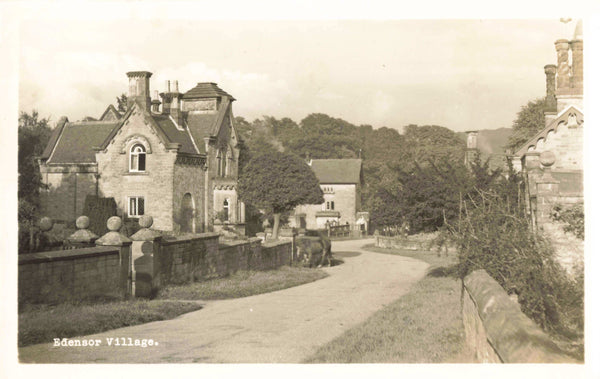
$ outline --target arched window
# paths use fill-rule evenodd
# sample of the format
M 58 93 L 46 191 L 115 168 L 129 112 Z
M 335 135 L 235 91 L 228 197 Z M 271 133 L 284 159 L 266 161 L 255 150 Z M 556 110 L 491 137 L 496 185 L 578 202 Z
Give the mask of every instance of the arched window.
M 229 201 L 228 199 L 225 199 L 223 205 L 223 221 L 228 221 L 229 219 L 229 210 L 230 206 Z
M 143 145 L 139 144 L 132 145 L 130 152 L 130 172 L 144 172 L 146 168 L 146 151 Z

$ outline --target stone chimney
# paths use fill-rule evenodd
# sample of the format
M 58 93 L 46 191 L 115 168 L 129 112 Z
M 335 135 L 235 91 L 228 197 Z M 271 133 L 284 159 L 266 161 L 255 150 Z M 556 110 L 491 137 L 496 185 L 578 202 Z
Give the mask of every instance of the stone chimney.
M 572 60 L 572 78 L 571 84 L 574 89 L 573 93 L 577 95 L 583 95 L 583 40 L 579 39 L 571 40 Z
M 556 78 L 557 66 L 550 64 L 543 67 L 546 75 L 546 85 L 545 112 L 556 112 L 557 105 L 556 100 Z
M 569 94 L 570 82 L 569 49 L 569 41 L 565 39 L 560 39 L 555 42 L 555 46 L 557 53 L 557 84 L 556 95 L 561 96 L 559 95 Z
M 467 131 L 467 149 L 465 152 L 465 165 L 470 168 L 470 165 L 475 159 L 478 153 L 477 144 L 478 131 Z
M 159 99 L 158 91 L 155 90 L 153 94 L 153 97 L 151 103 L 151 107 L 152 113 L 160 113 L 159 108 L 159 107 L 161 103 Z
M 175 121 L 179 127 L 183 127 L 183 120 L 180 100 L 183 94 L 179 93 L 178 86 L 178 81 L 174 81 L 172 86 L 171 99 L 170 108 L 169 112 L 171 116 Z
M 152 72 L 142 71 L 134 71 L 130 72 L 126 72 L 129 80 L 129 89 L 127 101 L 127 106 L 130 107 L 135 100 L 141 105 L 148 111 L 150 111 L 151 100 L 150 98 L 149 79 L 152 75 Z
M 171 105 L 171 98 L 172 100 L 170 82 L 168 79 L 165 83 L 165 92 L 159 94 L 162 99 L 162 113 L 165 114 L 169 114 Z

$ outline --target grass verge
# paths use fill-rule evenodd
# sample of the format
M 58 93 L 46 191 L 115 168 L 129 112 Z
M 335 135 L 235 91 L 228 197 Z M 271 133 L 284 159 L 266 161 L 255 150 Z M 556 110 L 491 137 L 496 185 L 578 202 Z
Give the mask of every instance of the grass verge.
M 349 330 L 334 340 L 318 349 L 306 362 L 311 363 L 448 363 L 471 362 L 471 355 L 466 347 L 461 308 L 461 281 L 451 276 L 452 266 L 457 262 L 454 254 L 438 256 L 437 252 L 399 250 L 375 248 L 370 245 L 364 249 L 374 252 L 407 256 L 423 260 L 431 265 L 428 275 L 412 287 L 408 293 L 376 313 L 365 322 Z
M 214 300 L 235 298 L 255 295 L 279 290 L 315 281 L 329 275 L 322 270 L 291 266 L 283 266 L 278 269 L 265 271 L 239 271 L 227 277 L 182 285 L 171 285 L 160 290 L 156 297 L 158 299 L 183 300 Z
M 136 299 L 128 301 L 116 301 L 99 304 L 84 303 L 76 304 L 44 305 L 27 305 L 19 312 L 18 343 L 20 347 L 39 343 L 50 342 L 55 338 L 65 338 L 97 333 L 122 327 L 129 326 L 155 321 L 171 319 L 185 313 L 203 308 L 200 304 L 193 302 L 179 302 Z

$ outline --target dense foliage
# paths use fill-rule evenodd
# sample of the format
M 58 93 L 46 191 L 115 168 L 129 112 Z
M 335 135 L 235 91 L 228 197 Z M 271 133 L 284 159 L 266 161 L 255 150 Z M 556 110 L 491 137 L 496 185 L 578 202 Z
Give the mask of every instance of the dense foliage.
M 264 151 L 284 151 L 305 159 L 350 158 L 361 158 L 363 162 L 363 175 L 364 181 L 361 191 L 361 210 L 371 212 L 371 227 L 396 224 L 402 222 L 404 210 L 400 208 L 401 198 L 398 192 L 401 185 L 401 180 L 410 181 L 404 173 L 416 171 L 418 167 L 428 170 L 431 163 L 443 165 L 461 166 L 464 158 L 465 142 L 460 135 L 440 126 L 427 126 L 407 125 L 403 135 L 395 129 L 384 127 L 375 129 L 370 125 L 354 125 L 344 120 L 323 114 L 310 114 L 298 124 L 288 118 L 277 119 L 269 116 L 249 122 L 240 117 L 236 117 L 236 127 L 241 138 L 240 171 L 243 172 L 250 159 Z M 431 222 L 424 220 L 431 217 L 423 214 L 424 221 L 414 224 L 426 224 L 428 229 Z M 437 226 L 441 218 L 437 217 Z
M 544 128 L 545 124 L 544 110 L 545 104 L 545 98 L 541 98 L 528 102 L 527 106 L 523 106 L 517 115 L 517 119 L 513 121 L 512 130 L 507 146 L 511 151 L 515 151 L 518 149 L 538 132 Z
M 555 220 L 565 224 L 563 228 L 564 231 L 573 233 L 578 238 L 583 240 L 585 237 L 585 221 L 583 204 L 576 204 L 568 208 L 564 208 L 562 205 L 557 205 L 553 208 L 552 217 Z
M 33 110 L 31 114 L 24 112 L 20 113 L 18 121 L 18 202 L 19 242 L 19 253 L 31 252 L 35 251 L 38 231 L 36 225 L 40 218 L 40 189 L 44 188 L 37 160 L 48 142 L 51 134 L 48 118 L 40 118 L 38 112 Z
M 300 158 L 290 154 L 274 151 L 263 153 L 254 157 L 248 162 L 239 178 L 238 185 L 239 195 L 241 200 L 258 208 L 271 211 L 274 215 L 273 237 L 277 238 L 279 219 L 282 212 L 289 211 L 302 204 L 320 204 L 324 201 L 322 192 L 317 178 L 308 165 Z
M 458 217 L 446 223 L 446 230 L 439 238 L 448 238 L 457 248 L 459 259 L 457 274 L 463 278 L 475 269 L 484 269 L 508 292 L 517 294 L 523 312 L 548 331 L 582 333 L 583 323 L 583 275 L 578 275 L 573 279 L 569 278 L 564 269 L 554 260 L 554 252 L 549 242 L 533 230 L 522 199 L 523 184 L 520 179 L 512 170 L 507 177 L 496 175 L 485 171 L 481 164 L 477 164 L 472 170 L 473 174 L 471 188 L 461 195 Z
M 108 229 L 106 224 L 108 219 L 113 216 L 117 215 L 117 206 L 114 198 L 103 198 L 92 195 L 87 195 L 85 199 L 84 206 L 82 214 L 88 217 L 90 221 L 89 229 L 98 236 L 102 236 L 108 232 Z

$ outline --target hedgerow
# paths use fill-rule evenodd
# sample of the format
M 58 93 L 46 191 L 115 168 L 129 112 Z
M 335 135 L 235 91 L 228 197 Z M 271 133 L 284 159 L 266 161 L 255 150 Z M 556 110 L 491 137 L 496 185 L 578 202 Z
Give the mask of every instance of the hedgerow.
M 522 311 L 547 331 L 581 335 L 583 327 L 583 272 L 578 273 L 574 279 L 568 276 L 565 270 L 556 262 L 552 245 L 540 234 L 533 229 L 523 200 L 523 184 L 519 176 L 511 171 L 507 178 L 498 175 L 491 181 L 474 179 L 470 188 L 464 188 L 461 196 L 459 216 L 447 222 L 439 238 L 445 238 L 456 246 L 459 260 L 456 270 L 459 277 L 463 278 L 471 272 L 478 269 L 484 269 L 509 293 L 517 294 Z

